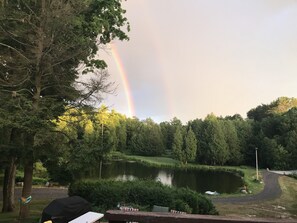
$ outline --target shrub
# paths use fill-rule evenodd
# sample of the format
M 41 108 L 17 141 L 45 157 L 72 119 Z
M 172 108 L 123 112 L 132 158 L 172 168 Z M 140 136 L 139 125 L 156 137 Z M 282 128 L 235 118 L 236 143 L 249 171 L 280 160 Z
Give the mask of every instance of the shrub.
M 45 185 L 48 180 L 44 178 L 34 177 L 33 176 L 32 183 L 34 185 Z M 15 177 L 15 181 L 16 183 L 19 182 L 23 182 L 24 180 L 23 176 L 19 176 L 19 175 Z
M 192 213 L 193 211 L 191 207 L 190 209 L 190 207 L 185 201 L 178 199 L 173 202 L 173 207 L 172 205 L 171 209 L 180 211 L 188 213 Z
M 179 189 L 163 185 L 159 182 L 144 180 L 126 181 L 126 182 L 110 180 L 90 181 L 83 181 L 72 183 L 69 188 L 68 192 L 70 196 L 78 195 L 84 198 L 93 204 L 93 206 L 98 208 L 102 211 L 115 208 L 120 203 L 125 205 L 129 204 L 135 207 L 153 207 L 153 205 L 166 206 L 179 211 L 183 211 L 188 213 L 201 214 L 217 214 L 217 212 L 211 201 L 202 195 L 192 190 L 183 188 Z
M 41 162 L 36 162 L 35 164 L 34 162 L 34 167 L 33 174 L 35 177 L 42 178 L 48 178 L 48 175 L 47 170 L 43 165 Z

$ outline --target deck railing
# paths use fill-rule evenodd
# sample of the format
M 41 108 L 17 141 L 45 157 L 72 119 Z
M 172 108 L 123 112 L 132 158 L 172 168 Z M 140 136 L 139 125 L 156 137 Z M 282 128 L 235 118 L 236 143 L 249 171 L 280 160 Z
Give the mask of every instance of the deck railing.
M 207 215 L 182 214 L 167 213 L 161 212 L 144 212 L 140 211 L 134 212 L 129 211 L 113 210 L 108 210 L 105 215 L 105 219 L 109 221 L 109 223 L 124 223 L 129 222 L 152 223 L 293 223 L 293 222 L 297 223 L 297 220 L 283 219 L 264 219 L 248 218 L 250 219 L 244 218 L 232 218 L 219 216 Z

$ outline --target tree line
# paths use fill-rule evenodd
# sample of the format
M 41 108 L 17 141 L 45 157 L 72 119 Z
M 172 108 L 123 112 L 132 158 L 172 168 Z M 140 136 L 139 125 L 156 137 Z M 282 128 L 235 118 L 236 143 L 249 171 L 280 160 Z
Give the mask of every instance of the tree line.
M 139 120 L 137 117 L 129 118 L 103 105 L 99 109 L 71 108 L 66 108 L 64 114 L 53 120 L 55 131 L 47 132 L 40 140 L 37 151 L 38 158 L 44 165 L 53 179 L 66 183 L 91 174 L 94 169 L 101 169 L 102 161 L 109 158 L 110 152 L 115 151 L 128 154 L 148 156 L 166 156 L 179 160 L 181 164 L 185 165 L 189 162 L 210 165 L 244 165 L 255 166 L 255 149 L 258 149 L 259 166 L 263 168 L 278 169 L 296 169 L 297 147 L 297 99 L 282 97 L 267 105 L 263 104 L 249 111 L 245 120 L 238 113 L 232 116 L 220 117 L 210 114 L 203 119 L 195 119 L 183 124 L 177 117 L 168 122 L 155 123 L 152 119 Z M 5 141 L 5 135 L 1 134 L 1 138 Z M 16 149 L 20 154 L 22 149 Z M 5 129 L 0 129 L 4 133 Z
M 67 112 L 56 120 L 57 132 L 62 132 L 66 135 L 57 134 L 58 149 L 53 143 L 53 158 L 48 153 L 44 158 L 44 163 L 50 172 L 54 173 L 63 170 L 73 173 L 78 177 L 78 172 L 84 174 L 82 170 L 91 171 L 85 166 L 95 166 L 103 160 L 107 158 L 111 151 L 117 151 L 128 154 L 148 156 L 165 156 L 177 159 L 184 165 L 188 162 L 210 165 L 255 165 L 255 149 L 258 148 L 259 163 L 260 167 L 274 169 L 296 169 L 297 147 L 297 99 L 282 97 L 268 105 L 261 105 L 249 111 L 245 120 L 238 113 L 232 116 L 220 117 L 210 114 L 204 119 L 194 119 L 184 125 L 177 117 L 168 122 L 155 123 L 152 119 L 139 120 L 137 117 L 129 118 L 113 110 L 109 110 L 105 105 L 88 113 L 83 110 L 73 110 Z

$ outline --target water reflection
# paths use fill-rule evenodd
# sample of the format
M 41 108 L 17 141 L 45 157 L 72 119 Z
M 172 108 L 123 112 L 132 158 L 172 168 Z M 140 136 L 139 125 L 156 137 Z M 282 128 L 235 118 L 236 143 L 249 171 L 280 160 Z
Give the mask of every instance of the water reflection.
M 160 181 L 162 184 L 171 186 L 172 185 L 172 181 L 174 174 L 167 170 L 168 171 L 160 170 L 159 171 L 157 178 L 155 178 L 155 180 Z
M 200 170 L 189 170 L 171 169 L 151 167 L 138 163 L 125 162 L 121 161 L 115 161 L 103 165 L 102 174 L 102 178 L 110 178 L 118 180 L 148 179 L 153 179 L 162 183 L 166 185 L 178 187 L 187 187 L 197 191 L 203 193 L 208 190 L 212 191 L 216 191 L 220 193 L 232 193 L 238 190 L 243 184 L 241 178 L 236 176 L 233 174 L 225 172 L 202 171 Z
M 132 175 L 127 175 L 123 174 L 125 175 L 120 175 L 115 178 L 116 180 L 129 181 L 136 179 L 138 179 L 134 176 Z

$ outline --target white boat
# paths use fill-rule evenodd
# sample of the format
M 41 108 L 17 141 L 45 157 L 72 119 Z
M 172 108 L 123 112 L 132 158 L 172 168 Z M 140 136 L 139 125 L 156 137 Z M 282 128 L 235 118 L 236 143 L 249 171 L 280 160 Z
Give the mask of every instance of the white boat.
M 214 192 L 212 191 L 206 191 L 205 194 L 214 196 L 219 195 L 219 193 L 215 191 Z

